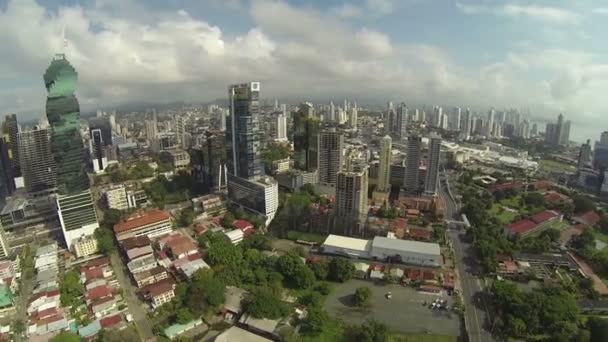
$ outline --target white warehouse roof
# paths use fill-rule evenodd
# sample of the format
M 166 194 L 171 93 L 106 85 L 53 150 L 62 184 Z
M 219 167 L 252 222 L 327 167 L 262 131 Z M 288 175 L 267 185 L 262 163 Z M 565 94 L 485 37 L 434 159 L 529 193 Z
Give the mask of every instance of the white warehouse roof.
M 394 239 L 379 236 L 375 236 L 372 242 L 372 250 L 375 248 L 380 248 L 416 253 L 434 255 L 440 256 L 440 248 L 439 244 L 408 240 Z
M 348 249 L 352 250 L 356 250 L 364 252 L 369 252 L 370 248 L 371 241 L 369 240 L 359 239 L 336 235 L 329 235 L 323 244 L 325 246 L 329 246 Z

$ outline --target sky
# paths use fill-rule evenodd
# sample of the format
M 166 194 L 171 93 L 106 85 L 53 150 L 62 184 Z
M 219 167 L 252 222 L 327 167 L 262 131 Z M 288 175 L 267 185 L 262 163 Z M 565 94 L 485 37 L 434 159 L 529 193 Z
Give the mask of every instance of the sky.
M 107 109 L 129 103 L 204 102 L 226 97 L 228 84 L 252 81 L 262 81 L 262 98 L 341 103 L 345 97 L 363 103 L 405 102 L 413 106 L 426 105 L 459 106 L 485 112 L 490 108 L 517 108 L 543 120 L 555 118 L 561 112 L 574 123 L 573 134 L 574 139 L 596 138 L 608 125 L 608 100 L 608 45 L 604 42 L 608 28 L 608 2 L 585 0 L 506 0 L 354 0 L 83 0 L 0 0 L 0 114 L 15 112 L 23 119 L 44 115 L 45 93 L 42 75 L 55 53 L 64 52 L 79 72 L 80 86 L 77 94 L 83 111 Z

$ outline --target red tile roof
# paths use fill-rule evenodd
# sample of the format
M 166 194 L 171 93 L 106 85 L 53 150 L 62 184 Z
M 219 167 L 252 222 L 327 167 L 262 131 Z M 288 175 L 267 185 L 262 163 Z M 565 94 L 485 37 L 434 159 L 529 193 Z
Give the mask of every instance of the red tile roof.
M 112 293 L 111 289 L 107 286 L 103 285 L 98 287 L 93 288 L 88 291 L 87 290 L 86 296 L 87 300 L 91 300 L 92 301 L 101 298 L 107 297 L 111 295 Z
M 579 216 L 575 217 L 575 221 L 582 223 L 586 225 L 590 226 L 594 225 L 598 223 L 600 219 L 600 216 L 594 211 L 590 210 Z
M 108 328 L 116 325 L 122 322 L 122 318 L 120 314 L 116 314 L 118 315 L 103 317 L 105 318 L 100 319 L 100 324 L 103 329 Z
M 555 218 L 559 217 L 558 213 L 554 211 L 547 210 L 542 212 L 541 212 L 531 217 L 532 218 L 529 219 L 538 224 L 543 223 Z
M 113 228 L 115 233 L 119 233 L 127 231 L 132 230 L 145 226 L 159 222 L 167 220 L 170 218 L 169 214 L 165 211 L 157 210 L 153 210 L 148 212 L 142 213 L 135 213 L 126 219 L 119 222 Z
M 86 268 L 91 268 L 107 266 L 109 265 L 109 258 L 107 257 L 102 257 L 87 262 L 83 267 Z
M 175 283 L 172 279 L 168 278 L 152 284 L 147 285 L 142 288 L 142 293 L 149 297 L 153 298 L 171 291 L 174 290 Z
M 249 229 L 253 229 L 254 228 L 253 224 L 246 220 L 245 220 L 239 219 L 241 220 L 235 220 L 232 224 L 232 225 L 235 229 L 239 229 L 243 231 L 245 231 Z
M 85 270 L 84 269 L 84 274 L 87 282 L 93 279 L 99 279 L 104 278 L 103 273 L 103 269 L 98 267 L 99 268 L 93 268 Z
M 39 320 L 47 318 L 57 314 L 58 312 L 57 308 L 52 307 L 54 308 L 50 308 L 36 312 L 32 317 L 32 319 Z
M 567 196 L 554 191 L 552 191 L 545 194 L 544 199 L 548 202 L 554 204 L 559 203 L 570 200 L 571 199 Z
M 409 237 L 419 239 L 430 240 L 432 236 L 432 232 L 428 230 L 420 228 L 409 228 L 408 235 Z
M 536 223 L 530 220 L 526 219 L 524 220 L 518 221 L 510 224 L 508 227 L 509 231 L 514 234 L 519 234 L 524 233 L 536 227 Z
M 151 242 L 148 236 L 144 235 L 144 236 L 133 237 L 125 239 L 126 240 L 121 241 L 121 245 L 124 250 L 129 250 L 135 248 L 147 246 L 151 245 Z
M 540 180 L 533 183 L 534 187 L 538 190 L 543 189 L 547 189 L 551 187 L 552 185 L 553 184 L 549 181 L 544 180 Z
M 492 187 L 492 191 L 496 191 L 510 189 L 522 188 L 523 187 L 523 183 L 519 181 L 514 181 L 512 182 L 504 183 L 495 185 Z

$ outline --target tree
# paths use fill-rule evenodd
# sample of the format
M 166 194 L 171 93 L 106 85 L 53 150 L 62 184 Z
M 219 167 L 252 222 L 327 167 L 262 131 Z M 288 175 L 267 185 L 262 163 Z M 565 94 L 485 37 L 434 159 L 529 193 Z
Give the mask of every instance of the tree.
M 189 207 L 182 210 L 181 211 L 178 220 L 178 225 L 181 227 L 188 227 L 193 224 L 194 216 L 194 212 L 193 208 Z
M 80 280 L 80 274 L 75 270 L 71 270 L 73 271 L 66 272 L 64 276 L 60 280 L 59 284 L 60 294 L 60 301 L 63 306 L 76 307 L 80 303 L 79 299 L 84 293 L 84 287 Z
M 60 334 L 50 339 L 49 342 L 79 342 L 83 340 L 76 334 L 69 332 L 61 332 Z
M 94 235 L 97 241 L 99 251 L 103 254 L 108 255 L 112 253 L 112 252 L 116 250 L 116 245 L 114 241 L 114 235 L 111 230 L 106 228 L 100 227 L 99 229 L 95 230 Z
M 231 213 L 230 212 L 226 212 L 223 217 L 222 220 L 222 226 L 225 228 L 232 228 L 232 225 L 235 220 L 236 220 L 235 216 Z
M 132 326 L 128 328 L 121 330 L 109 330 L 101 329 L 98 339 L 99 342 L 140 342 L 141 340 L 138 334 L 136 329 Z
M 315 307 L 320 305 L 322 301 L 322 297 L 320 293 L 315 291 L 310 291 L 301 296 L 298 300 L 298 302 L 302 305 L 309 307 Z
M 343 282 L 347 281 L 351 279 L 355 271 L 355 266 L 348 260 L 343 258 L 337 257 L 333 257 L 329 263 L 329 276 L 330 280 L 339 282 Z
M 261 251 L 268 251 L 272 250 L 272 246 L 270 238 L 268 236 L 260 234 L 254 234 L 245 239 L 241 244 L 241 245 L 244 250 L 251 249 L 255 249 Z
M 608 320 L 603 318 L 595 317 L 590 317 L 587 323 L 590 331 L 590 342 L 603 342 L 608 341 Z
M 357 341 L 364 342 L 384 342 L 388 340 L 388 335 L 389 331 L 387 326 L 382 323 L 375 320 L 369 320 L 359 328 L 358 338 Z
M 129 179 L 139 179 L 152 177 L 154 175 L 154 171 L 147 161 L 137 161 L 135 165 L 129 170 L 129 176 L 128 174 Z
M 360 287 L 355 290 L 354 297 L 353 297 L 355 306 L 364 307 L 369 305 L 369 301 L 371 294 L 371 290 L 367 287 Z
M 325 280 L 327 277 L 329 273 L 329 265 L 327 261 L 325 260 L 320 260 L 310 263 L 308 266 L 312 271 L 317 279 L 318 280 Z
M 214 271 L 207 269 L 201 269 L 194 273 L 192 280 L 187 292 L 187 296 L 186 305 L 191 312 L 197 316 L 202 315 L 207 309 L 216 308 L 225 302 L 225 292 L 226 288 L 224 283 L 216 276 L 214 276 Z
M 288 314 L 289 310 L 286 304 L 282 302 L 280 298 L 268 288 L 262 288 L 258 287 L 252 291 L 250 295 L 246 298 L 244 307 L 246 312 L 257 318 L 278 319 Z
M 305 321 L 305 325 L 304 332 L 308 335 L 318 335 L 324 331 L 326 326 L 327 322 L 331 321 L 331 319 L 326 311 L 319 307 L 312 307 L 309 311 Z
M 195 318 L 194 317 L 191 311 L 187 308 L 182 308 L 180 309 L 179 309 L 176 315 L 176 323 L 181 324 L 185 324 L 193 320 Z
M 533 208 L 540 208 L 545 206 L 545 200 L 543 195 L 537 192 L 528 192 L 522 196 L 523 203 L 528 207 Z
M 289 253 L 279 257 L 277 261 L 277 269 L 285 278 L 285 279 L 290 286 L 301 289 L 307 288 L 313 285 L 315 281 L 315 276 L 311 269 L 306 266 L 299 256 L 294 253 Z
M 119 210 L 115 209 L 108 209 L 103 212 L 103 218 L 102 225 L 106 227 L 107 228 L 112 229 L 114 225 L 118 223 L 122 218 L 123 217 L 123 213 Z
M 577 195 L 573 197 L 574 211 L 576 213 L 583 213 L 589 211 L 593 211 L 597 210 L 597 206 L 596 206 L 595 202 L 586 196 L 582 195 Z
M 608 234 L 608 215 L 602 215 L 598 223 L 598 226 L 599 230 L 605 234 Z
M 210 246 L 208 252 L 206 256 L 208 262 L 212 265 L 216 265 L 220 264 L 226 266 L 236 267 L 242 259 L 242 253 L 239 247 L 234 245 L 228 241 L 225 237 L 218 234 L 219 235 L 212 235 L 210 241 L 209 240 Z

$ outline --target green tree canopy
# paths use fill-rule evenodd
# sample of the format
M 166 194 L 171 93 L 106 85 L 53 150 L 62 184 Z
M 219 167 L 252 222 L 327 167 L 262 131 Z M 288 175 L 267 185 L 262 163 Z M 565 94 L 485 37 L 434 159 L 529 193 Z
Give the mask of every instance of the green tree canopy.
M 80 298 L 84 293 L 84 287 L 80 280 L 80 275 L 75 269 L 70 271 L 66 272 L 64 276 L 60 279 L 59 283 L 60 295 L 60 299 L 62 306 L 67 306 L 71 307 L 76 306 L 80 303 Z
M 302 289 L 307 288 L 313 285 L 315 281 L 315 276 L 311 269 L 306 266 L 299 256 L 294 253 L 289 253 L 279 257 L 277 261 L 277 269 L 285 278 L 288 284 L 292 287 Z
M 194 212 L 193 208 L 189 207 L 188 208 L 182 209 L 180 212 L 179 218 L 178 218 L 177 222 L 180 227 L 188 227 L 192 225 L 194 218 Z
M 605 318 L 595 317 L 590 317 L 587 323 L 590 331 L 590 342 L 603 342 L 608 341 L 608 322 Z
M 49 342 L 81 342 L 82 340 L 79 335 L 69 332 L 61 332 L 60 334 L 50 339 Z
M 597 210 L 597 206 L 595 202 L 588 197 L 583 195 L 576 195 L 573 197 L 574 211 L 576 213 L 582 213 L 593 210 L 593 211 Z
M 280 298 L 268 288 L 260 288 L 258 287 L 252 291 L 250 295 L 246 298 L 244 307 L 246 312 L 257 318 L 277 319 L 285 316 L 288 314 L 289 310 L 288 306 L 282 302 Z
M 97 241 L 99 250 L 102 254 L 107 255 L 111 254 L 112 252 L 116 250 L 116 244 L 115 244 L 113 231 L 107 228 L 101 227 L 99 229 L 95 230 L 94 235 Z
M 380 322 L 375 320 L 369 320 L 359 328 L 358 338 L 357 341 L 364 342 L 384 342 L 388 341 L 389 331 L 387 326 Z
M 193 276 L 189 287 L 187 291 L 186 301 L 186 305 L 191 313 L 199 316 L 206 312 L 209 309 L 218 307 L 225 302 L 225 292 L 226 288 L 224 283 L 219 278 L 215 276 L 213 271 L 208 269 L 203 269 L 196 272 Z
M 329 263 L 329 279 L 335 281 L 340 282 L 344 282 L 350 280 L 354 274 L 355 268 L 353 264 L 347 259 L 338 257 L 333 257 Z
M 323 280 L 327 279 L 329 272 L 329 263 L 325 260 L 319 260 L 308 265 L 309 267 L 313 272 L 317 280 Z
M 371 290 L 367 287 L 360 287 L 355 290 L 355 291 L 353 299 L 356 306 L 363 307 L 367 306 L 369 304 L 369 300 L 371 296 Z

